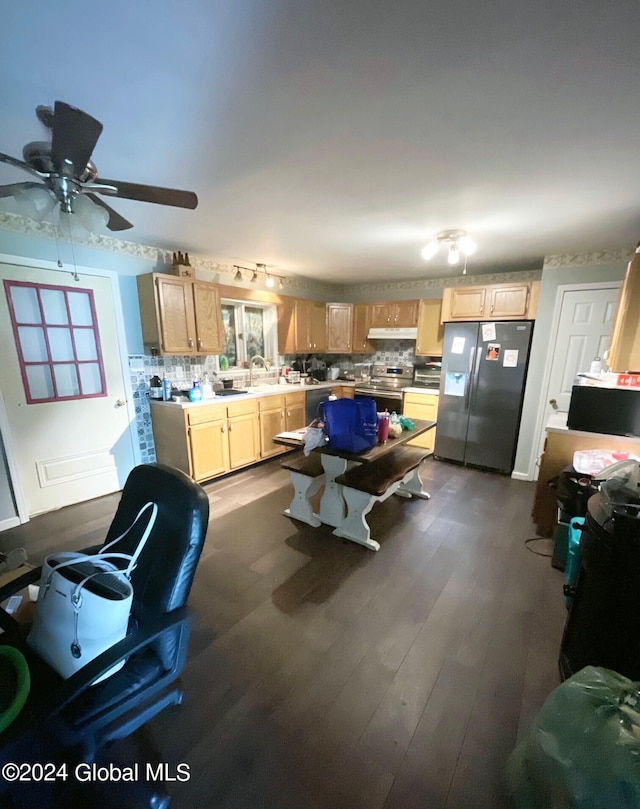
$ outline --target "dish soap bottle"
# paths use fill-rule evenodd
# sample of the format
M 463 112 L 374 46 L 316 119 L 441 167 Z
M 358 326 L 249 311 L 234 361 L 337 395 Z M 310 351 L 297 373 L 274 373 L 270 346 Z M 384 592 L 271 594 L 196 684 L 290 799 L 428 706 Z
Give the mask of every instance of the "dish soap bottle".
M 201 388 L 202 390 L 202 399 L 210 399 L 214 396 L 212 384 L 211 383 L 207 372 L 205 372 Z
M 194 402 L 201 401 L 203 397 L 201 388 L 198 379 L 194 379 L 192 387 L 189 392 L 189 397 L 190 401 Z

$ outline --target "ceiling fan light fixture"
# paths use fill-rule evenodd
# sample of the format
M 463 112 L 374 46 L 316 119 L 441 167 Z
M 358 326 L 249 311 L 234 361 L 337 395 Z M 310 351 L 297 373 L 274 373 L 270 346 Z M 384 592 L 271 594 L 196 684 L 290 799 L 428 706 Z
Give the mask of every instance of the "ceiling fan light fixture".
M 449 265 L 455 265 L 459 263 L 460 257 L 460 251 L 458 248 L 457 243 L 455 243 L 450 246 L 447 256 L 447 261 Z
M 87 197 L 79 193 L 74 199 L 72 203 L 73 214 L 77 215 L 83 225 L 89 232 L 96 233 L 102 233 L 106 232 L 109 219 L 109 214 L 107 210 L 93 202 Z
M 20 214 L 36 221 L 41 221 L 52 211 L 55 206 L 57 201 L 54 194 L 43 185 L 40 185 L 29 188 L 18 188 L 13 195 L 15 202 Z
M 78 214 L 72 212 L 68 213 L 61 209 L 59 210 L 59 230 L 63 238 L 69 239 L 73 242 L 80 242 L 85 240 L 89 233 Z

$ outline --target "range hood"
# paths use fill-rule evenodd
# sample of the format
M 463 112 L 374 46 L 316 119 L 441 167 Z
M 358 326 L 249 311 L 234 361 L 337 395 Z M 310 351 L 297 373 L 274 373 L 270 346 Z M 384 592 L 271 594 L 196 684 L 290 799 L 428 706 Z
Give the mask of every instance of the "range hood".
M 371 340 L 379 340 L 400 339 L 417 340 L 417 327 L 383 327 L 381 328 L 370 328 L 367 337 Z

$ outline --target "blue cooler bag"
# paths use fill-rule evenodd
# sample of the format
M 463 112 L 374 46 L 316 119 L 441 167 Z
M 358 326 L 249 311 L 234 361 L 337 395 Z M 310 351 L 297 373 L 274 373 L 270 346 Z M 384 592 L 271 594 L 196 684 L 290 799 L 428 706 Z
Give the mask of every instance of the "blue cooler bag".
M 323 402 L 322 407 L 324 415 L 324 428 L 329 440 L 329 447 L 335 450 L 356 453 L 369 449 L 377 444 L 377 406 L 375 400 L 368 397 L 357 397 L 353 399 L 345 398 Z

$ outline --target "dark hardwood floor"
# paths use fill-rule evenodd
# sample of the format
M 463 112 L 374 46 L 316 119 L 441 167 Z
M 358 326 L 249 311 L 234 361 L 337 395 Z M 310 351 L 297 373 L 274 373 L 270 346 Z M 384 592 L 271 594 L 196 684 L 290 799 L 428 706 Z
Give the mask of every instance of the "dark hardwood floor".
M 535 534 L 530 514 L 535 485 L 430 460 L 423 465 L 423 481 L 432 494 L 431 501 L 391 499 L 375 507 L 369 519 L 381 547 L 378 554 L 332 536 L 329 527 L 312 528 L 283 516 L 292 491 L 278 459 L 205 486 L 211 503 L 211 525 L 189 602 L 196 612 L 184 682 L 185 704 L 166 711 L 137 734 L 137 748 L 121 742 L 120 757 L 128 755 L 190 765 L 191 780 L 167 785 L 174 809 L 498 809 L 508 806 L 503 784 L 504 765 L 517 740 L 558 681 L 557 661 L 564 618 L 562 574 L 550 567 L 550 559 L 530 551 L 550 552 L 549 539 L 524 545 Z M 75 548 L 101 541 L 119 499 L 116 495 L 44 515 L 0 535 L 0 550 L 24 544 L 34 564 L 52 549 Z

